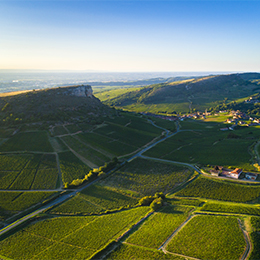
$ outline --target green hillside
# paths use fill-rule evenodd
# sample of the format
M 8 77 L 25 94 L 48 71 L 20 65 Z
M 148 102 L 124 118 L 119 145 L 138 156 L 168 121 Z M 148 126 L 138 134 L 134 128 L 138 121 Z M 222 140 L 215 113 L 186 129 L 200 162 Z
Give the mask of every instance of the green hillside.
M 250 96 L 259 92 L 260 88 L 257 84 L 260 77 L 260 73 L 245 73 L 243 74 L 235 74 L 211 76 L 189 79 L 166 83 L 157 84 L 133 89 L 129 88 L 122 91 L 116 90 L 112 90 L 105 92 L 98 93 L 97 97 L 101 99 L 105 104 L 133 111 L 140 112 L 165 113 L 187 113 L 196 110 L 202 111 L 216 106 L 225 100 L 226 103 Z

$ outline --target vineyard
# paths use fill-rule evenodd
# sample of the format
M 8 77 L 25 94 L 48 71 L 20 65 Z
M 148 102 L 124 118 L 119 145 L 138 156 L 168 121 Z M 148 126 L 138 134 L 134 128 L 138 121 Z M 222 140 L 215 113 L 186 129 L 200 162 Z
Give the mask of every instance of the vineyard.
M 173 238 L 167 246 L 168 251 L 202 259 L 239 259 L 246 247 L 246 243 L 239 225 L 237 218 L 233 217 L 205 216 L 196 216 L 189 221 Z
M 205 198 L 224 201 L 241 202 L 247 202 L 252 201 L 259 198 L 260 194 L 260 185 L 247 185 L 237 184 L 233 182 L 214 180 L 204 177 L 200 177 L 175 194 L 176 196 L 185 197 L 196 197 Z
M 150 209 L 143 207 L 97 217 L 65 217 L 38 222 L 20 231 L 0 242 L 0 255 L 4 255 L 9 258 L 20 259 L 51 259 L 66 255 L 67 258 L 78 259 L 87 258 L 111 241 L 116 238 L 134 223 L 147 214 Z M 30 248 L 25 247 L 26 244 L 33 244 Z
M 158 212 L 151 217 L 132 235 L 125 242 L 132 244 L 155 249 L 159 248 L 167 239 L 173 232 L 176 229 L 188 218 L 188 212 L 193 208 L 188 208 L 177 206 L 164 208 L 161 212 Z
M 260 216 L 260 207 L 258 206 L 250 206 L 248 205 L 246 206 L 242 204 L 242 205 L 227 204 L 213 203 L 206 203 L 201 209 L 201 211 L 217 212 L 226 213 L 244 214 L 251 215 L 255 215 Z
M 126 192 L 130 191 L 141 196 L 148 195 L 152 195 L 158 192 L 162 192 L 166 194 L 179 184 L 185 182 L 193 173 L 189 169 L 174 165 L 156 161 L 137 158 L 128 164 L 106 179 L 102 182 L 103 184 Z
M 55 192 L 0 192 L 0 220 L 3 220 L 13 215 L 14 214 L 24 210 L 34 205 L 35 204 L 40 202 L 57 193 Z
M 38 131 L 36 132 L 22 132 L 15 135 L 9 139 L 0 146 L 0 150 L 1 152 L 14 151 L 34 151 L 49 152 L 53 152 L 53 148 L 49 142 L 47 132 L 43 131 Z
M 0 163 L 0 169 L 2 169 L 0 172 L 0 189 L 22 190 L 37 189 L 55 189 L 58 178 L 58 172 L 56 159 L 55 155 L 51 154 L 25 154 L 21 155 L 15 154 L 11 154 L 9 155 L 0 155 L 1 162 Z
M 220 131 L 218 131 L 214 128 L 207 128 L 206 125 L 202 127 L 206 130 L 183 131 L 177 134 L 147 151 L 144 155 L 182 162 L 205 165 L 217 165 L 237 167 L 249 171 L 255 170 L 254 168 L 249 162 L 251 158 L 248 148 L 256 139 L 248 139 L 245 133 L 245 138 L 233 139 L 227 139 L 227 133 Z
M 62 173 L 62 179 L 63 183 L 69 182 L 67 183 L 69 183 L 73 181 L 75 179 L 82 178 L 90 171 L 90 167 L 89 167 L 86 165 L 80 160 L 71 152 L 70 151 L 68 152 L 59 153 L 60 168 Z
M 179 256 L 169 254 L 165 254 L 161 251 L 144 248 L 126 244 L 122 244 L 114 251 L 108 255 L 107 260 L 112 260 L 133 259 L 150 259 L 175 260 L 185 260 L 186 258 Z

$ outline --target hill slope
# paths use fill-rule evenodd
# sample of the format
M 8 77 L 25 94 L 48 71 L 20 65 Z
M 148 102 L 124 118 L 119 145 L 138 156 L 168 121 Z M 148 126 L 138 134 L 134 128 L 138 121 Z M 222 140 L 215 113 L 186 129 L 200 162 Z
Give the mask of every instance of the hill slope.
M 193 109 L 200 110 L 204 110 L 216 105 L 224 100 L 227 102 L 247 97 L 258 92 L 260 88 L 254 80 L 260 79 L 260 73 L 245 73 L 243 74 L 236 74 L 212 76 L 190 79 L 167 83 L 157 84 L 132 90 L 124 91 L 124 93 L 110 99 L 106 99 L 104 93 L 102 101 L 106 104 L 140 112 L 142 111 L 157 112 L 165 112 L 169 113 L 180 112 L 189 112 Z
M 57 88 L 25 92 L 6 96 L 5 94 L 0 97 L 0 115 L 1 125 L 5 125 L 43 121 L 70 121 L 82 119 L 87 115 L 88 120 L 94 117 L 96 118 L 101 115 L 109 113 L 110 109 L 101 103 L 97 98 L 92 95 L 92 89 L 89 85 L 85 86 L 81 86 L 61 87 Z

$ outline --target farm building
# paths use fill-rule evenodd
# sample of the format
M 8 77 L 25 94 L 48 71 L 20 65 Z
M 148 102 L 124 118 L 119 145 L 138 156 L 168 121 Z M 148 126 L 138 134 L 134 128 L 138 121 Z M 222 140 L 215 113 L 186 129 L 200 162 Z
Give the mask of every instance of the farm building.
M 220 176 L 220 171 L 218 170 L 210 170 L 211 175 L 214 176 Z
M 233 178 L 238 179 L 241 173 L 242 173 L 242 169 L 236 168 L 236 169 L 230 172 L 230 177 Z
M 246 179 L 252 180 L 256 180 L 257 176 L 257 174 L 250 173 L 246 173 L 245 176 Z

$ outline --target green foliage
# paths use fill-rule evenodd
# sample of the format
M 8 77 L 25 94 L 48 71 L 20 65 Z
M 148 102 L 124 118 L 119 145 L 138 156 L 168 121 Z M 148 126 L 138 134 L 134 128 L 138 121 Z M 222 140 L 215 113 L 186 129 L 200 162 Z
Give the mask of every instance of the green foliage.
M 87 166 L 81 161 L 71 152 L 70 151 L 68 152 L 59 153 L 60 167 L 61 168 L 62 176 L 63 183 L 69 182 L 70 184 L 74 179 L 83 178 L 89 171 L 91 169 Z
M 139 205 L 142 206 L 149 206 L 155 198 L 154 196 L 146 196 L 142 198 L 139 200 Z
M 74 259 L 81 259 L 88 258 L 97 251 L 113 239 L 117 237 L 146 214 L 148 213 L 149 209 L 143 207 L 97 217 L 65 217 L 50 219 L 38 222 L 20 231 L 0 242 L 0 255 L 4 255 L 6 257 L 17 259 L 63 259 L 68 256 Z
M 189 221 L 173 238 L 167 246 L 167 250 L 174 253 L 177 253 L 201 259 L 239 259 L 243 253 L 246 246 L 242 231 L 241 230 L 237 218 L 233 217 L 207 216 L 196 216 Z
M 212 124 L 213 123 L 189 122 L 189 127 L 186 128 L 192 131 L 182 131 L 145 152 L 144 155 L 176 161 L 190 163 L 194 164 L 231 166 L 235 168 L 237 167 L 249 171 L 254 170 L 254 167 L 250 164 L 251 156 L 247 149 L 255 141 L 247 138 L 248 136 L 244 134 L 243 138 L 237 139 L 235 138 L 227 139 L 225 132 L 219 130 L 220 127 Z M 259 137 L 259 132 L 254 131 L 254 137 L 256 141 Z M 193 131 L 197 128 L 201 128 L 201 131 Z M 181 124 L 185 122 L 184 120 Z
M 138 247 L 126 244 L 121 244 L 118 248 L 108 255 L 106 259 L 109 260 L 113 260 L 132 259 L 152 259 L 156 260 L 157 259 L 161 259 L 163 260 L 166 259 L 182 260 L 186 259 L 179 256 L 169 254 L 165 254 L 161 251 L 156 250 L 152 250 L 145 248 Z
M 254 231 L 258 231 L 259 233 L 260 229 L 260 218 L 258 217 L 251 217 L 251 224 Z
M 162 192 L 166 194 L 175 187 L 179 184 L 187 180 L 192 174 L 187 168 L 185 168 L 171 164 L 138 158 L 127 164 L 119 170 L 101 182 L 105 185 L 126 191 L 126 192 L 131 191 L 139 193 L 141 197 L 142 196 L 154 194 L 157 192 Z
M 163 204 L 163 200 L 160 196 L 159 198 L 154 199 L 150 205 L 151 209 L 154 211 L 155 211 L 161 208 Z
M 14 214 L 24 210 L 42 201 L 55 194 L 57 193 L 55 192 L 0 192 L 0 207 L 1 211 L 0 215 L 0 219 L 5 219 L 9 217 Z
M 0 146 L 0 151 L 36 151 L 49 152 L 53 152 L 53 148 L 49 142 L 47 132 L 43 131 L 38 131 L 36 132 L 23 132 L 16 134 L 9 139 Z
M 55 214 L 59 214 L 76 215 L 85 214 L 83 215 L 99 214 L 106 211 L 107 210 L 98 205 L 94 205 L 91 201 L 86 200 L 84 195 L 80 194 L 77 194 L 77 195 L 51 210 L 50 213 Z
M 133 244 L 149 248 L 155 248 L 155 249 L 159 248 L 179 225 L 187 219 L 187 214 L 190 209 L 191 208 L 187 208 L 178 206 L 171 207 L 173 206 L 163 207 L 162 211 L 152 215 L 149 219 L 142 224 L 142 226 L 127 239 L 127 242 Z
M 65 136 L 61 138 L 67 145 L 83 157 L 87 159 L 89 161 L 97 165 L 103 165 L 104 163 L 105 162 L 110 160 L 110 158 L 105 154 L 96 149 L 91 148 L 91 147 L 86 145 L 82 142 L 76 138 L 75 138 L 72 136 Z
M 260 186 L 256 185 L 247 185 L 239 184 L 232 182 L 218 180 L 214 180 L 204 177 L 199 177 L 183 189 L 176 193 L 177 196 L 192 197 L 197 197 L 213 199 L 225 201 L 242 202 L 248 202 L 257 199 L 260 195 Z
M 249 259 L 251 260 L 260 259 L 260 223 L 260 217 L 251 217 L 251 221 L 252 231 L 250 234 L 250 238 L 252 245 L 252 250 L 250 256 L 249 254 Z
M 229 204 L 211 203 L 207 203 L 199 210 L 204 211 L 218 212 L 227 213 L 245 214 L 252 215 L 259 215 L 260 217 L 260 207 L 254 206 L 248 206 L 236 204 Z
M 99 217 L 89 225 L 86 226 L 80 229 L 60 241 L 76 246 L 80 244 L 84 248 L 91 248 L 97 250 L 102 247 L 112 239 L 119 236 L 128 228 L 134 223 L 136 222 L 150 210 L 141 206 L 140 208 L 136 208 L 129 210 L 122 211 L 117 213 L 105 215 Z
M 113 190 L 109 187 L 97 185 L 92 185 L 85 189 L 74 197 L 57 207 L 51 210 L 51 213 L 64 214 L 99 214 L 106 211 L 111 210 L 118 210 L 124 207 L 132 207 L 136 205 L 137 201 L 136 199 L 123 194 L 119 191 Z
M 44 155 L 40 154 L 26 155 L 19 155 L 12 154 L 8 155 L 0 155 L 1 159 L 0 168 L 5 170 L 0 171 L 0 181 L 1 179 L 0 187 L 3 189 L 54 189 L 56 185 L 58 174 L 56 159 L 55 155 L 49 154 Z

